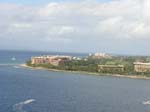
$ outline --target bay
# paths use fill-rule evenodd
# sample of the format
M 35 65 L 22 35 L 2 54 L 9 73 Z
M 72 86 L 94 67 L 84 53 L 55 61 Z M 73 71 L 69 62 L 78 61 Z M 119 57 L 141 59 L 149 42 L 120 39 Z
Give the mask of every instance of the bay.
M 32 55 L 36 55 L 41 53 L 17 52 L 17 53 L 8 51 L 0 52 L 0 63 L 11 63 L 13 60 L 8 61 L 8 59 L 14 56 L 16 57 L 16 61 L 14 63 L 17 65 L 0 66 L 0 112 L 150 112 L 150 105 L 145 105 L 142 103 L 150 100 L 150 80 L 139 79 L 121 78 L 117 77 L 97 76 L 75 73 L 57 72 L 53 72 L 42 70 L 38 70 L 23 68 L 16 64 L 22 63 Z

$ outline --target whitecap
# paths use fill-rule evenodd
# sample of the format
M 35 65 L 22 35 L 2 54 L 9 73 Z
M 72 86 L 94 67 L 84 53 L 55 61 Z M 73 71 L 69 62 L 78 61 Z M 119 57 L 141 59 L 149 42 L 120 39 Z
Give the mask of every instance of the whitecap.
M 21 68 L 18 66 L 14 66 L 14 68 Z
M 35 99 L 28 99 L 28 100 L 18 103 L 13 106 L 13 110 L 16 112 L 25 112 L 27 111 L 23 110 L 24 105 L 30 104 L 31 103 L 35 101 Z
M 146 101 L 141 104 L 145 105 L 150 105 L 150 101 Z

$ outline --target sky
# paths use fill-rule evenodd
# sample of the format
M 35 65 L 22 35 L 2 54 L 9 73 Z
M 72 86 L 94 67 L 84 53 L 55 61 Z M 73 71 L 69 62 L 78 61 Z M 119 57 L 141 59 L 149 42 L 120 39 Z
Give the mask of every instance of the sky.
M 150 55 L 150 12 L 150 0 L 0 0 L 0 49 L 23 50 L 49 51 L 68 52 L 100 52 L 120 54 L 127 54 Z

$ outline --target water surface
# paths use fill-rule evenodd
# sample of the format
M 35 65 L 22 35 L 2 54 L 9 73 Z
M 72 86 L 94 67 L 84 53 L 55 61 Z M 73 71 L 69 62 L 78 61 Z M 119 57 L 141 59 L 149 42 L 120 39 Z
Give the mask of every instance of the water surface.
M 116 77 L 96 76 L 84 75 L 72 73 L 58 72 L 51 72 L 43 70 L 37 70 L 22 68 L 16 65 L 12 65 L 8 66 L 0 66 L 0 112 L 150 112 L 150 105 L 142 105 L 143 101 L 150 101 L 150 80 L 138 79 L 120 78 Z M 25 58 L 28 58 L 23 54 L 21 55 Z M 19 59 L 23 60 L 22 58 Z M 21 62 L 23 61 L 18 61 Z

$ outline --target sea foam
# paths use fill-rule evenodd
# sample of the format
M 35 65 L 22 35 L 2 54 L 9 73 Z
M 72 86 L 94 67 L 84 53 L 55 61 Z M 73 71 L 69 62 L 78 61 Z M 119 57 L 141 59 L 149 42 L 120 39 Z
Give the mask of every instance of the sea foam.
M 30 104 L 31 103 L 35 101 L 35 99 L 28 99 L 28 100 L 18 103 L 13 106 L 13 110 L 16 112 L 25 112 L 27 111 L 23 110 L 24 105 Z
M 150 105 L 150 101 L 146 101 L 141 104 L 145 105 Z
M 15 68 L 21 68 L 18 66 L 12 66 Z

